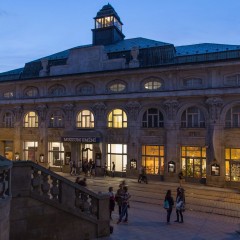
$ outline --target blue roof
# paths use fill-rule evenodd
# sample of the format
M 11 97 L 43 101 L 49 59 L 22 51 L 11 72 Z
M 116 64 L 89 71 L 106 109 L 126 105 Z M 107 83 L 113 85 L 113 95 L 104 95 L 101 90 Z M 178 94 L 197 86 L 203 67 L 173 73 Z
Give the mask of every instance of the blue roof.
M 240 50 L 240 45 L 232 45 L 222 44 L 206 43 L 202 43 L 200 44 L 195 44 L 191 45 L 179 46 L 175 47 L 176 51 L 176 56 L 180 56 L 193 55 L 210 53 L 221 52 L 235 50 Z

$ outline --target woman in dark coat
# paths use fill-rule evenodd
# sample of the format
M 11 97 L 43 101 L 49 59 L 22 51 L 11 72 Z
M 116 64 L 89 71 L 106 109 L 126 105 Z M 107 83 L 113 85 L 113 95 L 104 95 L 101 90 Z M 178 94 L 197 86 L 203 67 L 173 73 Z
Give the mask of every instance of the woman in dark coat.
M 165 197 L 165 201 L 169 202 L 168 203 L 168 208 L 166 209 L 167 211 L 167 223 L 171 222 L 170 221 L 170 217 L 171 217 L 172 210 L 174 203 L 173 198 L 171 194 L 171 190 L 167 190 L 166 196 Z

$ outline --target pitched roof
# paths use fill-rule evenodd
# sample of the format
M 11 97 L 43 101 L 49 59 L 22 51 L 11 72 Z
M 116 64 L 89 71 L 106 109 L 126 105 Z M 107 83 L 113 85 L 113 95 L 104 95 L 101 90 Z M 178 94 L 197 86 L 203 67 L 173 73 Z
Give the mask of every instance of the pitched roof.
M 179 46 L 175 47 L 177 56 L 195 55 L 200 54 L 212 53 L 228 51 L 235 50 L 240 50 L 240 45 L 232 45 L 222 44 L 206 43 L 203 43 L 199 44 L 195 44 L 191 45 Z

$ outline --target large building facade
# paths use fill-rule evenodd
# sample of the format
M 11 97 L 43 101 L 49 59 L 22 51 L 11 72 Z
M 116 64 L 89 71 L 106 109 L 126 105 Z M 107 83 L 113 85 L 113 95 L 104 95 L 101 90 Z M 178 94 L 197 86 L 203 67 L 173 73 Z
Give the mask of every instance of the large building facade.
M 94 19 L 93 44 L 78 47 L 48 56 L 25 64 L 24 68 L 18 69 L 0 74 L 0 133 L 0 154 L 12 160 L 31 160 L 59 171 L 69 171 L 69 160 L 76 161 L 80 169 L 83 162 L 93 160 L 99 169 L 107 164 L 109 170 L 115 162 L 117 173 L 122 176 L 130 176 L 137 173 L 137 169 L 142 165 L 146 167 L 148 176 L 160 180 L 177 181 L 178 172 L 182 170 L 187 181 L 219 186 L 236 187 L 240 180 L 240 45 L 200 44 L 176 47 L 172 44 L 142 38 L 124 39 L 120 17 L 109 3 L 99 11 Z

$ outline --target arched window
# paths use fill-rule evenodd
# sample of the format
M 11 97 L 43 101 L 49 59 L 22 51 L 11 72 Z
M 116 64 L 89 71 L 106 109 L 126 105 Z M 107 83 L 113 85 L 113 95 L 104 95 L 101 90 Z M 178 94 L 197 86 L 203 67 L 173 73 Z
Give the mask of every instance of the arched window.
M 14 127 L 13 116 L 14 115 L 10 112 L 6 112 L 3 117 L 3 127 L 6 128 L 10 128 Z
M 109 88 L 108 86 L 110 92 L 124 92 L 122 91 L 126 90 L 126 84 L 125 84 L 121 82 L 116 82 L 111 84 L 110 83 Z
M 186 128 L 204 128 L 205 126 L 205 121 L 204 116 L 202 112 L 199 108 L 195 107 L 191 107 L 187 109 L 183 112 L 181 119 L 181 127 Z
M 50 96 L 61 96 L 65 95 L 65 87 L 61 85 L 57 84 L 55 85 L 50 88 L 49 88 L 48 92 Z
M 119 109 L 114 109 L 113 112 L 112 110 L 108 116 L 108 127 L 111 128 L 126 128 L 127 126 L 127 117 L 126 113 L 123 110 Z
M 159 90 L 163 88 L 163 81 L 159 80 L 161 79 L 154 78 L 150 78 L 146 80 L 145 80 L 143 84 L 143 88 L 146 90 L 151 91 Z
M 88 83 L 86 83 L 78 85 L 76 90 L 76 94 L 81 95 L 90 95 L 94 93 L 94 86 L 92 84 Z
M 35 87 L 27 87 L 29 88 L 25 89 L 24 93 L 24 97 L 30 98 L 32 97 L 36 97 L 40 94 L 38 94 L 38 89 Z
M 32 112 L 29 112 L 25 115 L 24 120 L 24 127 L 32 128 L 34 127 L 38 127 L 38 116 L 35 112 L 31 111 Z
M 52 128 L 60 128 L 64 127 L 64 120 L 61 112 L 59 111 L 54 112 L 53 114 L 51 114 L 50 118 L 50 122 L 49 127 Z
M 142 121 L 142 127 L 145 128 L 159 128 L 164 126 L 163 117 L 162 113 L 159 110 L 155 108 L 150 108 L 144 113 Z
M 226 115 L 225 122 L 225 127 L 232 128 L 239 128 L 240 126 L 240 104 L 239 106 L 231 107 L 233 108 L 229 109 Z
M 77 128 L 94 128 L 94 117 L 92 112 L 88 110 L 83 110 L 79 112 L 77 116 L 76 125 Z

